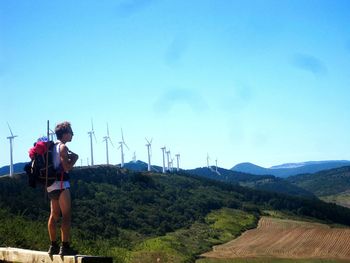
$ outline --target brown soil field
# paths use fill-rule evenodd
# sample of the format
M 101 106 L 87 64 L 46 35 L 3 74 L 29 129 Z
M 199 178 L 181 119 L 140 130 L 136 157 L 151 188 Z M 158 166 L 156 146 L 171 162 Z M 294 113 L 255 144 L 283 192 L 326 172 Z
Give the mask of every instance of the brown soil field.
M 292 258 L 296 259 L 309 258 L 340 259 L 345 259 L 350 260 L 350 228 L 332 228 L 326 225 L 315 223 L 282 219 L 278 219 L 270 217 L 261 217 L 257 228 L 244 232 L 240 237 L 222 245 L 214 246 L 213 251 L 203 254 L 202 257 L 217 258 L 244 258 L 251 257 Z

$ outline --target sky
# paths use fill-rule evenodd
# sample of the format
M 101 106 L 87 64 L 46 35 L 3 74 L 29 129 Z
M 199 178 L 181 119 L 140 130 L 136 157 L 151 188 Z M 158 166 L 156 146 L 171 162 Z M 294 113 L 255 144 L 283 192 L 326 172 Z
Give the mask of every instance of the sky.
M 210 164 L 229 169 L 240 162 L 250 162 L 265 167 L 286 163 L 327 160 L 350 160 L 350 71 L 350 1 L 332 0 L 215 0 L 84 0 L 68 1 L 0 0 L 0 167 L 10 163 L 10 154 L 8 122 L 15 137 L 13 148 L 14 163 L 29 161 L 28 150 L 36 139 L 46 133 L 46 123 L 49 119 L 52 130 L 61 121 L 70 120 L 75 136 L 67 146 L 81 157 L 77 165 L 85 165 L 91 160 L 89 134 L 92 119 L 96 138 L 93 143 L 95 164 L 106 164 L 105 137 L 108 123 L 110 137 L 115 147 L 109 146 L 109 159 L 111 164 L 118 164 L 122 161 L 119 147 L 121 128 L 129 150 L 125 149 L 125 162 L 131 161 L 135 151 L 137 159 L 147 162 L 146 138 L 152 141 L 152 164 L 162 165 L 161 147 L 165 146 L 173 158 L 180 153 L 180 167 L 187 169 L 206 166 L 208 153 Z

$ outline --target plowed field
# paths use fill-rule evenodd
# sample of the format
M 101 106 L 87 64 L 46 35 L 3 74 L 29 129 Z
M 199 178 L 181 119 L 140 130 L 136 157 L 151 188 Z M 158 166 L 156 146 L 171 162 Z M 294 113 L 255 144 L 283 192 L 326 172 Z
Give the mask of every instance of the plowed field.
M 204 257 L 221 258 L 263 257 L 292 258 L 311 258 L 346 259 L 350 260 L 350 228 L 331 228 L 327 225 L 289 220 L 285 220 L 267 217 L 261 217 L 257 228 L 244 232 L 240 237 L 225 244 L 213 247 L 213 251 L 203 254 Z

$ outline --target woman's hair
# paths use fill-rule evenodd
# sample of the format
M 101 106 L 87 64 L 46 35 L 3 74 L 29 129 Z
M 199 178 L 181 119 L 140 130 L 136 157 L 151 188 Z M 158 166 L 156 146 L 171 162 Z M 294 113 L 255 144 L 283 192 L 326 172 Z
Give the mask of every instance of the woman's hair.
M 55 130 L 56 135 L 58 140 L 62 139 L 63 135 L 63 134 L 72 132 L 71 126 L 70 122 L 65 121 L 65 122 L 60 123 L 56 125 Z

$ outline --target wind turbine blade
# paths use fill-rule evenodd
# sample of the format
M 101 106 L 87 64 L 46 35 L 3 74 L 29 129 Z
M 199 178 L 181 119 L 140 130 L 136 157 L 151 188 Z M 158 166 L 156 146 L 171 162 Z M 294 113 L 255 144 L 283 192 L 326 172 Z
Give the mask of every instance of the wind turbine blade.
M 149 140 L 145 137 L 145 141 L 146 140 L 148 144 L 150 144 Z
M 109 127 L 107 122 L 107 137 L 109 137 Z
M 124 144 L 125 140 L 124 142 L 123 131 L 121 127 L 121 131 L 122 141 Z
M 12 137 L 13 135 L 12 131 L 8 122 L 7 123 L 7 124 L 11 134 Z
M 108 135 L 108 138 L 112 146 L 114 147 L 114 145 L 112 141 Z
M 97 142 L 97 138 L 96 140 L 95 132 L 93 130 L 92 133 L 95 139 L 96 144 Z
M 93 121 L 91 117 L 91 121 L 92 133 L 94 130 L 93 125 Z
M 126 147 L 129 151 L 130 150 L 126 143 L 124 141 L 123 143 Z

